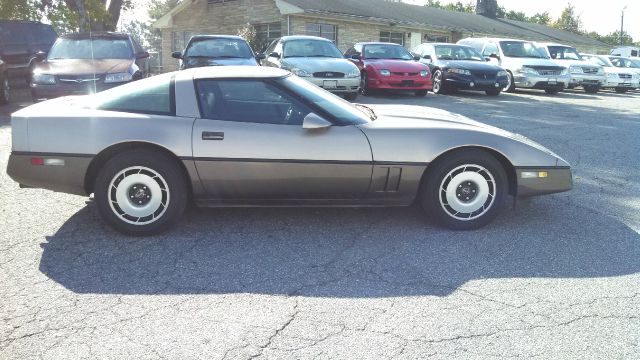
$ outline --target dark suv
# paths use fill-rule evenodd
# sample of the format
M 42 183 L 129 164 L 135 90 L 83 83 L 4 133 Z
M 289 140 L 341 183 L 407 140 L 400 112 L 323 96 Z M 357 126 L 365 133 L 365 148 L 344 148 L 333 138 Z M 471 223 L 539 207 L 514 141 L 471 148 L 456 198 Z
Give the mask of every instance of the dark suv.
M 9 71 L 10 77 L 23 77 L 28 80 L 33 66 L 35 64 L 36 54 L 40 52 L 47 53 L 58 36 L 51 26 L 38 22 L 28 21 L 0 20 L 0 58 L 7 64 Z
M 102 91 L 146 76 L 148 54 L 129 34 L 110 32 L 96 32 L 92 33 L 79 33 L 67 34 L 60 37 L 51 48 L 46 58 L 42 58 L 33 70 L 31 85 L 32 98 L 36 101 L 68 95 L 79 95 Z

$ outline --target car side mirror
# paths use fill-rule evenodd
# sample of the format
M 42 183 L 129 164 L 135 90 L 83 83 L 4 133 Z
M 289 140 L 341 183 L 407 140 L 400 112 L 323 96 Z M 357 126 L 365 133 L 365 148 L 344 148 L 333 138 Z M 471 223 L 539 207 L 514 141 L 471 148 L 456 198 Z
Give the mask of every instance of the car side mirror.
M 136 59 L 142 59 L 149 58 L 150 56 L 150 54 L 146 51 L 141 51 L 136 54 Z
M 414 61 L 418 61 L 422 58 L 420 56 L 414 55 L 413 58 Z
M 496 60 L 500 60 L 500 56 L 498 54 L 494 53 L 493 53 L 491 54 L 490 54 L 489 58 L 496 59 Z
M 255 59 L 258 61 L 264 60 L 266 58 L 265 54 L 261 53 L 258 53 L 255 55 Z
M 491 60 L 491 58 L 490 57 L 486 57 L 483 59 L 487 62 L 490 62 Z
M 318 115 L 314 113 L 308 113 L 303 120 L 303 129 L 309 130 L 322 129 L 328 128 L 332 126 L 330 122 Z
M 176 59 L 182 59 L 183 57 L 181 52 L 177 51 L 171 54 L 172 57 Z
M 349 57 L 353 60 L 357 60 L 360 61 L 361 59 L 361 54 L 354 54 Z
M 38 51 L 35 55 L 35 59 L 38 61 L 42 61 L 47 58 L 47 53 L 43 51 Z
M 281 55 L 279 53 L 275 52 L 271 52 L 269 55 L 269 57 L 273 57 L 279 59 L 281 58 Z
M 431 63 L 432 62 L 432 58 L 431 55 L 427 55 L 429 54 L 425 55 L 422 58 L 422 59 L 427 60 L 428 63 Z

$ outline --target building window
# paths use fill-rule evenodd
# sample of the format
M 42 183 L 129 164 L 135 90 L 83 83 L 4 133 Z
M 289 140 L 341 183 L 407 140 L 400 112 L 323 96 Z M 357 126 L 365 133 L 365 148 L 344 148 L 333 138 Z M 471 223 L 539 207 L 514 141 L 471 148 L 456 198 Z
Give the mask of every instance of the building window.
M 234 1 L 238 1 L 236 0 L 207 0 L 207 3 L 210 4 L 217 4 L 230 2 Z
M 257 24 L 253 25 L 256 35 L 257 48 L 253 51 L 260 51 L 266 48 L 273 40 L 278 39 L 282 36 L 282 27 L 280 22 L 273 22 L 275 23 Z
M 175 31 L 173 32 L 172 33 L 172 51 L 183 51 L 185 48 L 188 42 L 193 34 L 193 32 L 187 31 Z
M 380 41 L 382 42 L 386 42 L 395 43 L 400 45 L 404 45 L 404 33 L 402 32 L 388 32 L 382 31 L 384 32 L 380 32 Z
M 337 26 L 328 24 L 310 23 L 306 23 L 306 34 L 312 36 L 322 37 L 331 40 L 335 43 L 337 43 Z
M 430 35 L 428 34 L 424 36 L 425 41 L 429 42 L 448 43 L 449 41 L 449 37 L 444 35 Z

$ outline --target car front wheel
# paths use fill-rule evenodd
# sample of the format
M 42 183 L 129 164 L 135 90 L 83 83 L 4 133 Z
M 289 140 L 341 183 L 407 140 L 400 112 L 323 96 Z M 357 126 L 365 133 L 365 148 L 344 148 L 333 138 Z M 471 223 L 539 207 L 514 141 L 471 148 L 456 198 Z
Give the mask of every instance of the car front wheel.
M 491 96 L 497 96 L 501 94 L 501 89 L 490 89 L 492 90 L 487 90 L 485 91 L 486 95 Z
M 599 86 L 584 86 L 584 91 L 587 93 L 594 94 L 599 92 L 600 88 Z
M 455 230 L 470 230 L 479 228 L 487 224 L 497 216 L 508 193 L 508 185 L 506 173 L 500 162 L 485 150 L 473 150 L 457 151 L 435 162 L 428 171 L 421 192 L 421 204 L 429 216 L 442 226 Z
M 502 91 L 507 92 L 514 92 L 515 90 L 515 85 L 512 73 L 511 72 L 507 72 L 507 76 L 508 82 L 506 86 L 502 89 Z
M 627 93 L 628 90 L 624 88 L 615 88 L 615 92 L 618 93 Z
M 94 196 L 101 217 L 111 226 L 118 231 L 128 235 L 143 236 L 157 234 L 166 230 L 180 218 L 188 202 L 188 189 L 185 177 L 179 165 L 175 160 L 164 154 L 145 149 L 134 152 L 121 153 L 108 160 L 97 177 L 94 189 Z

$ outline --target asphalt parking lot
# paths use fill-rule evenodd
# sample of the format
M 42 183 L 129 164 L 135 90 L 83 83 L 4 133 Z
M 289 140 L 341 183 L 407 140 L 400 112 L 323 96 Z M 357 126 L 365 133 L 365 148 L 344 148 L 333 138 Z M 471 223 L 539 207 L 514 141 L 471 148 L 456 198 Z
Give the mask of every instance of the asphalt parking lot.
M 0 358 L 227 359 L 366 359 L 483 358 L 640 359 L 640 93 L 589 95 L 575 90 L 551 97 L 541 92 L 523 92 L 492 98 L 472 93 L 421 98 L 404 95 L 363 97 L 358 100 L 380 110 L 396 105 L 430 106 L 454 112 L 525 135 L 551 148 L 574 166 L 574 191 L 521 201 L 506 208 L 495 222 L 478 232 L 453 232 L 439 228 L 424 220 L 417 209 L 213 209 L 191 211 L 177 227 L 163 236 L 131 239 L 114 232 L 99 220 L 95 205 L 87 198 L 33 189 L 20 189 L 4 173 L 11 144 L 8 112 L 26 104 L 23 90 L 16 105 L 0 110 Z

